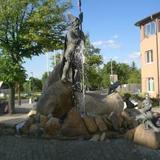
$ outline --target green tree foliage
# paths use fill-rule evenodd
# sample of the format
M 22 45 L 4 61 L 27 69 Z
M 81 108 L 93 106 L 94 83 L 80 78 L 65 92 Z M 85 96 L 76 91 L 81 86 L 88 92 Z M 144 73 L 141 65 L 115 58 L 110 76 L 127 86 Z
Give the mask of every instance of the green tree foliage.
M 47 79 L 48 79 L 49 75 L 46 71 L 42 76 L 42 81 L 41 79 L 42 83 L 43 88 L 45 84 Z
M 28 81 L 27 79 L 23 86 L 24 88 L 24 92 L 28 93 L 33 92 L 41 92 L 42 90 L 42 83 L 41 79 L 39 79 L 34 77 L 30 77 Z
M 6 50 L 11 56 L 14 62 L 19 62 L 25 57 L 30 58 L 34 55 L 38 55 L 46 51 L 52 51 L 53 49 L 57 49 L 62 48 L 63 32 L 65 29 L 64 12 L 68 9 L 69 5 L 68 3 L 62 3 L 62 1 L 54 0 L 11 0 L 3 1 L 5 0 L 0 0 L 1 5 L 0 6 L 0 44 L 1 48 Z
M 10 88 L 12 94 L 10 95 L 9 104 L 9 112 L 12 113 L 14 112 L 14 108 L 15 102 L 12 100 L 15 99 L 15 88 L 17 85 L 18 91 L 19 96 L 20 94 L 20 89 L 25 80 L 26 77 L 25 70 L 22 66 L 21 63 L 14 63 L 12 58 L 7 54 L 4 51 L 3 55 L 1 52 L 0 57 L 0 81 L 4 81 Z
M 130 67 L 128 64 L 122 63 L 117 63 L 116 61 L 112 61 L 112 68 L 113 74 L 117 74 L 118 75 L 118 79 L 122 84 L 133 83 L 140 83 L 140 70 L 137 69 L 134 61 Z M 111 61 L 104 65 L 104 66 L 102 70 L 102 81 L 103 87 L 108 87 L 106 86 L 110 85 L 110 79 L 109 77 L 111 73 Z
M 132 62 L 130 71 L 128 79 L 128 83 L 141 83 L 141 73 L 140 69 L 137 69 L 135 62 Z
M 5 56 L 1 58 L 3 62 L 2 68 L 9 69 L 9 72 L 3 72 L 3 75 L 0 75 L 3 79 L 5 81 L 9 82 L 12 87 L 11 92 L 11 97 L 10 101 L 11 109 L 14 110 L 14 102 L 15 82 L 21 73 L 23 69 L 22 65 L 24 58 L 30 58 L 34 55 L 38 55 L 45 52 L 54 50 L 62 48 L 62 44 L 64 37 L 63 33 L 66 28 L 66 23 L 64 18 L 64 14 L 66 10 L 70 7 L 70 3 L 62 0 L 0 0 L 0 48 L 5 52 Z M 11 64 L 7 65 L 8 61 Z
M 103 63 L 103 59 L 101 55 L 100 54 L 100 50 L 99 48 L 95 48 L 91 43 L 88 36 L 86 36 L 85 47 L 85 82 L 88 88 L 93 89 L 99 89 L 101 85 L 102 79 L 100 69 L 100 65 Z
M 52 63 L 51 64 L 52 68 L 53 67 L 59 63 L 61 62 L 62 57 L 62 53 L 59 52 L 59 53 L 54 54 L 51 58 Z
M 30 77 L 29 81 L 31 86 L 31 91 L 34 92 L 41 92 L 42 90 L 42 83 L 41 79 L 36 78 L 34 77 Z

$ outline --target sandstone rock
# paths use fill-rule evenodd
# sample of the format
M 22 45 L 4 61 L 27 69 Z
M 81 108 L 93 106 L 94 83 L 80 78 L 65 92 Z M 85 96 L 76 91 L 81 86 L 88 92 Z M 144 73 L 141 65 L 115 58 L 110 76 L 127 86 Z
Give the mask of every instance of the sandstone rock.
M 108 118 L 112 124 L 114 130 L 119 131 L 121 127 L 123 122 L 123 118 L 122 118 L 121 114 L 115 113 L 116 112 L 111 112 L 111 113 L 108 117 Z
M 103 132 L 100 137 L 100 141 L 104 141 L 106 137 L 106 133 L 104 132 Z
M 112 124 L 110 120 L 108 119 L 108 115 L 104 115 L 103 117 L 102 115 L 103 120 L 105 123 L 109 131 L 110 130 L 112 129 Z
M 98 99 L 95 98 L 89 95 L 86 95 L 85 98 L 85 109 L 87 113 L 87 115 L 95 116 L 96 115 L 101 115 L 106 113 L 106 104 Z
M 46 116 L 50 114 L 51 112 L 54 117 L 58 117 L 58 118 L 62 116 L 67 112 L 73 107 L 72 98 L 72 90 L 71 83 L 64 83 L 60 81 L 57 81 L 46 89 L 39 99 L 39 101 L 37 103 L 37 112 L 41 114 Z
M 144 125 L 142 124 L 140 125 L 135 129 L 134 140 L 135 143 L 140 144 L 153 149 L 158 149 L 160 146 L 160 133 L 158 132 L 154 132 L 153 130 L 149 129 L 150 130 L 144 129 Z
M 88 132 L 86 127 L 85 126 L 83 121 L 79 113 L 77 112 L 73 109 L 70 111 L 69 112 L 66 119 L 65 120 L 63 126 L 62 124 L 61 133 L 65 136 L 71 137 L 84 136 L 88 136 Z
M 128 129 L 132 129 L 138 126 L 138 122 L 136 121 L 134 117 L 130 116 L 126 111 L 123 111 L 121 114 L 121 115 L 123 118 L 123 124 L 122 124 L 124 128 Z
M 101 116 L 96 116 L 95 119 L 95 121 L 100 131 L 103 132 L 107 130 L 107 127 Z
M 120 94 L 115 92 L 111 94 L 106 97 L 105 101 L 107 109 L 107 113 L 110 114 L 111 112 L 120 113 L 122 112 L 124 107 L 124 103 L 122 97 L 119 95 Z
M 40 118 L 40 127 L 45 128 L 46 124 L 48 120 L 48 117 L 43 115 L 40 115 L 39 120 Z
M 29 117 L 25 122 L 22 128 L 19 129 L 20 133 L 23 134 L 28 135 L 29 133 L 30 126 L 35 123 L 35 117 Z
M 102 100 L 101 100 L 98 98 L 94 97 L 90 95 L 86 95 L 86 100 L 85 98 L 86 104 L 86 108 L 85 108 L 88 115 L 100 115 L 109 114 L 113 111 L 117 113 L 120 113 L 123 109 L 124 105 L 122 97 L 117 93 L 112 93 L 112 94 L 107 96 Z
M 131 129 L 127 131 L 124 135 L 124 138 L 131 140 L 133 140 L 134 139 L 135 129 L 136 128 L 132 129 Z
M 85 116 L 84 115 L 83 120 L 84 121 L 86 128 L 87 126 L 88 131 L 92 134 L 96 132 L 98 129 L 98 128 L 95 122 L 93 117 Z
M 53 117 L 49 119 L 45 125 L 45 134 L 53 136 L 57 135 L 59 133 L 61 126 L 59 122 L 59 119 L 55 118 L 54 119 Z
M 35 112 L 37 111 L 32 109 L 28 114 L 28 118 L 29 117 L 35 116 L 37 112 Z
M 90 140 L 91 141 L 96 142 L 100 140 L 100 135 L 99 134 L 95 134 L 95 136 L 94 134 Z
M 41 92 L 45 92 L 51 85 L 54 85 L 52 84 L 58 81 L 61 80 L 61 76 L 63 68 L 62 70 L 63 65 L 62 67 L 62 62 L 58 64 L 57 64 L 52 72 L 50 73 L 48 78 L 43 88 L 43 91 Z
M 38 124 L 32 124 L 29 129 L 29 134 L 30 136 L 34 136 L 38 137 L 42 135 L 43 132 Z
M 110 139 L 117 138 L 122 138 L 122 135 L 115 131 L 107 131 L 106 134 L 106 138 L 112 138 Z

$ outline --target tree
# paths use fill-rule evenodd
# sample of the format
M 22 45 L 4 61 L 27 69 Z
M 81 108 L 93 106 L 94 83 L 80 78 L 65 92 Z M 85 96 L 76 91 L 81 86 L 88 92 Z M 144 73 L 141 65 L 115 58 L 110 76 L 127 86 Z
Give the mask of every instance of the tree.
M 7 54 L 4 53 L 0 55 L 0 80 L 5 82 L 5 83 L 9 85 L 11 94 L 9 102 L 9 113 L 13 113 L 14 112 L 14 108 L 15 102 L 13 101 L 15 98 L 15 84 L 19 84 L 19 85 L 23 84 L 23 83 L 25 80 L 26 76 L 25 71 L 21 64 L 16 63 L 15 65 L 13 61 L 11 58 L 10 58 L 8 54 Z
M 93 46 L 90 41 L 88 36 L 86 36 L 85 47 L 85 82 L 88 88 L 93 89 L 99 89 L 101 86 L 102 79 L 100 71 L 100 66 L 103 62 L 103 59 L 101 55 L 100 54 L 100 49 Z
M 117 74 L 118 75 L 118 79 L 122 84 L 133 83 L 140 83 L 140 70 L 137 69 L 134 61 L 130 67 L 128 64 L 122 63 L 117 63 L 116 61 L 112 61 L 112 66 L 113 74 Z M 104 65 L 104 66 L 102 70 L 102 75 L 103 79 L 102 77 L 103 86 L 106 87 L 110 85 L 110 81 L 109 77 L 111 73 L 111 61 Z
M 5 61 L 3 56 L 3 64 L 2 68 L 8 68 L 6 61 L 8 60 L 12 63 L 8 66 L 13 69 L 7 74 L 9 75 L 4 76 L 5 73 L 2 75 L 7 78 L 3 78 L 4 82 L 9 80 L 9 82 L 11 89 L 10 109 L 12 110 L 11 113 L 14 111 L 14 105 L 15 81 L 15 76 L 11 76 L 16 74 L 23 70 L 22 65 L 24 58 L 30 58 L 34 55 L 38 55 L 45 52 L 54 50 L 62 48 L 63 40 L 64 38 L 63 33 L 66 28 L 66 22 L 65 24 L 64 14 L 66 10 L 70 7 L 70 2 L 65 2 L 61 0 L 4 0 L 0 0 L 0 47 L 5 53 L 5 55 L 8 54 Z
M 118 75 L 118 79 L 123 85 L 123 83 L 127 83 L 128 78 L 129 76 L 130 70 L 130 66 L 128 64 L 122 63 L 117 63 L 116 61 L 112 61 L 112 68 L 113 74 L 117 74 Z M 106 75 L 107 75 L 107 79 L 108 80 L 104 80 L 106 77 L 103 77 L 103 82 L 104 82 L 103 85 L 106 86 L 110 85 L 110 82 L 107 81 L 111 81 L 109 79 L 109 77 L 111 73 L 111 61 L 109 62 L 108 63 L 104 65 L 103 70 L 103 74 Z
M 45 84 L 47 79 L 48 79 L 49 75 L 46 71 L 42 76 L 42 86 L 43 88 Z
M 29 80 L 31 87 L 31 91 L 34 92 L 41 92 L 42 90 L 42 81 L 39 79 L 34 77 L 30 77 Z
M 52 65 L 51 63 L 52 67 L 53 67 L 59 63 L 61 62 L 62 58 L 62 53 L 57 53 L 51 57 Z
M 139 69 L 138 70 L 134 61 L 133 61 L 131 65 L 131 69 L 128 79 L 128 83 L 141 83 L 141 73 Z

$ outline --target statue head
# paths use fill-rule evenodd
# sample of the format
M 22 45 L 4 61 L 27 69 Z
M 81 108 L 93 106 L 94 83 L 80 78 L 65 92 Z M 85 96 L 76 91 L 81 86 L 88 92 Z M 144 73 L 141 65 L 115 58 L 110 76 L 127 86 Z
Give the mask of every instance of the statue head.
M 76 29 L 78 29 L 81 24 L 81 20 L 77 17 L 73 16 L 72 14 L 68 14 L 68 17 L 70 26 Z

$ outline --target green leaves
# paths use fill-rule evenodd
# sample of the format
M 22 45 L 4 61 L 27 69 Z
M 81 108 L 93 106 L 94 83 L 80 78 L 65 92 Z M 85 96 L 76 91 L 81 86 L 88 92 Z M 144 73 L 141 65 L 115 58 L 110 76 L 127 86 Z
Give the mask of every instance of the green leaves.
M 135 63 L 131 63 L 133 64 L 130 66 L 128 64 L 122 63 L 117 63 L 116 61 L 112 61 L 112 66 L 113 74 L 117 74 L 118 75 L 118 79 L 122 84 L 133 83 L 140 83 L 141 76 L 140 75 L 140 71 L 136 68 Z M 104 65 L 104 66 L 102 70 L 103 80 L 103 84 L 104 86 L 108 86 L 110 84 L 109 81 L 109 76 L 111 73 L 111 61 Z
M 56 49 L 59 49 L 63 47 L 62 43 L 64 38 L 64 34 L 63 33 L 66 28 L 66 24 L 64 16 L 65 11 L 70 7 L 70 2 L 66 2 L 59 0 L 4 0 L 0 0 L 1 5 L 0 6 L 0 48 L 7 50 L 8 54 L 12 54 L 12 58 L 17 62 L 22 61 L 24 57 L 30 58 L 34 55 L 38 55 L 44 53 L 44 51 L 52 51 Z
M 102 77 L 100 73 L 100 69 L 99 67 L 103 62 L 102 56 L 100 54 L 100 50 L 99 48 L 95 48 L 91 43 L 88 36 L 86 36 L 85 47 L 85 58 L 86 56 L 85 65 L 85 82 L 88 88 L 93 89 L 98 89 L 100 87 L 102 79 Z
M 25 71 L 25 69 L 21 66 L 23 65 L 16 63 L 18 64 L 15 64 L 10 56 L 6 54 L 4 54 L 0 56 L 0 81 L 3 81 L 9 84 L 15 83 L 14 84 L 17 82 L 22 83 L 24 81 L 25 81 L 26 76 Z

